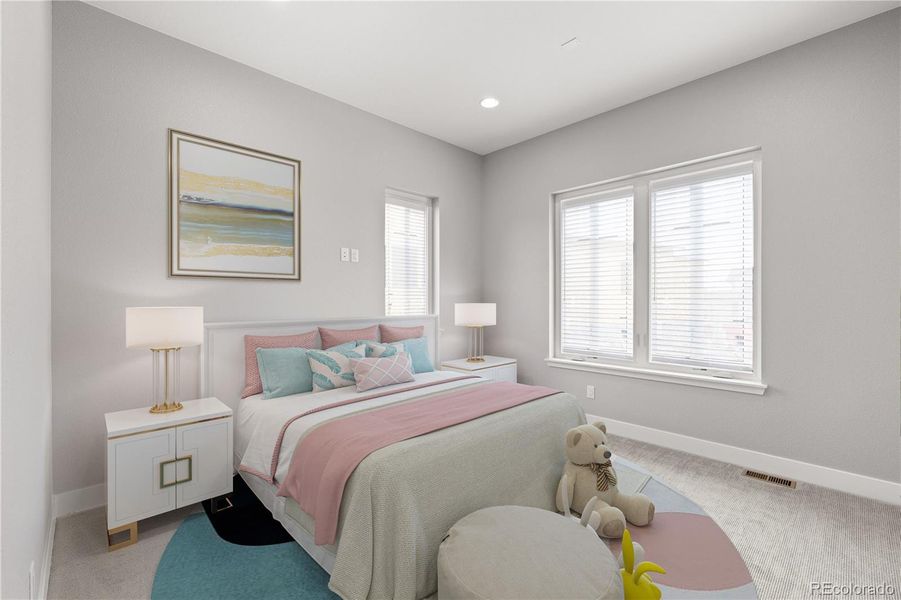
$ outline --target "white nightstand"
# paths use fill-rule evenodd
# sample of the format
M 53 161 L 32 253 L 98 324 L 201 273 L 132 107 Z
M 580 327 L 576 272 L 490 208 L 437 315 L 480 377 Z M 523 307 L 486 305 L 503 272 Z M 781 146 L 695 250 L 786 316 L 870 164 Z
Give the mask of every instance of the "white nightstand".
M 465 359 L 459 359 L 442 362 L 440 369 L 475 374 L 497 381 L 502 381 L 517 382 L 517 359 L 485 355 L 485 362 L 469 362 Z
M 107 516 L 109 549 L 113 550 L 135 543 L 137 539 L 137 521 L 210 498 L 230 493 L 232 489 L 233 465 L 233 427 L 232 410 L 215 397 L 183 402 L 184 409 L 172 413 L 152 414 L 145 408 L 109 413 L 105 415 L 107 435 Z M 128 531 L 128 540 L 113 544 L 112 536 Z

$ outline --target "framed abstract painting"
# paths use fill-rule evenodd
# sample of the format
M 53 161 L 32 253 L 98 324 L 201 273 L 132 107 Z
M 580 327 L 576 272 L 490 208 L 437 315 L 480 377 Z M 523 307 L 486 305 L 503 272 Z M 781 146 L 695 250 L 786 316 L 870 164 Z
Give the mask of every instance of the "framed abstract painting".
M 170 276 L 186 276 L 300 280 L 300 161 L 169 129 L 169 254 Z

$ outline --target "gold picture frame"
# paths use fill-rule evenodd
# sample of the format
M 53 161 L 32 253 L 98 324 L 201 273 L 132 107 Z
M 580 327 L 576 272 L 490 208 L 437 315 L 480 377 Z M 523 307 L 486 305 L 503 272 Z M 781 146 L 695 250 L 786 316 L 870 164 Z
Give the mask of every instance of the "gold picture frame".
M 168 253 L 169 275 L 175 277 L 211 277 L 300 281 L 301 275 L 301 161 L 238 145 L 169 128 L 168 209 Z

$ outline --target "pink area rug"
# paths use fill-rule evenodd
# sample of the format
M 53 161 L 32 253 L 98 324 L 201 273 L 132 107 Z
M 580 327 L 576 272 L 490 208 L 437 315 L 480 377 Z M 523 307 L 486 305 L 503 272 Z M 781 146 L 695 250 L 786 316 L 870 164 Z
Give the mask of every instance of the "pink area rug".
M 696 503 L 651 477 L 640 490 L 654 500 L 656 511 L 654 521 L 646 527 L 628 526 L 633 540 L 645 548 L 645 560 L 653 561 L 666 569 L 666 574 L 653 574 L 652 578 L 661 590 L 664 599 L 727 600 L 757 600 L 756 589 L 746 564 L 728 537 L 716 523 Z M 619 540 L 609 540 L 608 544 L 614 556 L 618 556 L 622 547 Z M 619 460 L 616 464 L 635 470 L 641 470 L 635 465 Z

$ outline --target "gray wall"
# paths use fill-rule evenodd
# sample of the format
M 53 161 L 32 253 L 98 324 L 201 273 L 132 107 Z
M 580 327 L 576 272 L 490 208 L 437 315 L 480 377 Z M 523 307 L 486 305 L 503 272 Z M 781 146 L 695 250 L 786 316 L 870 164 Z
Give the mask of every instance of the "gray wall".
M 498 152 L 485 159 L 80 3 L 56 3 L 53 10 L 53 407 L 55 492 L 63 492 L 103 482 L 103 412 L 148 404 L 149 356 L 124 348 L 124 307 L 142 304 L 203 304 L 209 320 L 274 319 L 365 316 L 383 313 L 382 199 L 385 186 L 396 186 L 440 197 L 442 355 L 461 355 L 466 335 L 453 326 L 453 302 L 481 299 L 499 302 L 499 325 L 486 331 L 489 351 L 518 357 L 524 380 L 557 386 L 583 397 L 586 383 L 597 385 L 598 400 L 583 400 L 586 410 L 612 418 L 895 481 L 899 480 L 898 313 L 899 175 L 899 14 L 897 10 Z M 548 196 L 555 190 L 757 144 L 763 147 L 763 370 L 769 389 L 763 397 L 546 368 L 548 297 Z M 303 160 L 303 282 L 297 283 L 168 278 L 166 260 L 166 128 L 182 129 Z M 337 262 L 341 245 L 361 248 L 359 264 Z
M 104 412 L 149 404 L 150 353 L 124 348 L 124 308 L 131 305 L 203 304 L 208 321 L 370 316 L 384 314 L 383 205 L 385 186 L 393 186 L 440 197 L 442 355 L 460 355 L 466 348 L 465 334 L 453 326 L 453 302 L 477 300 L 481 296 L 479 223 L 481 157 L 80 3 L 60 2 L 53 7 L 53 328 L 53 407 L 55 492 L 62 492 L 104 482 Z M 167 131 L 170 127 L 302 159 L 302 282 L 266 282 L 166 277 Z M 340 263 L 338 258 L 340 246 L 360 248 L 360 263 Z M 187 390 L 196 390 L 196 383 L 186 380 Z
M 899 311 L 899 9 L 486 156 L 483 168 L 483 300 L 498 302 L 498 326 L 488 329 L 486 344 L 491 353 L 518 357 L 523 379 L 565 389 L 584 399 L 586 383 L 597 385 L 597 400 L 583 400 L 586 411 L 611 418 L 893 481 L 899 481 Z M 557 190 L 759 144 L 763 150 L 763 298 L 763 374 L 770 387 L 764 397 L 550 368 L 543 363 L 548 347 L 548 195 Z
M 50 522 L 51 462 L 51 393 L 50 370 L 51 346 L 50 250 L 51 78 L 51 12 L 50 3 L 1 2 L 0 6 L 2 70 L 2 124 L 0 207 L 0 257 L 0 322 L 0 361 L 2 409 L 2 429 L 0 433 L 2 462 L 2 515 L 2 561 L 0 597 L 7 598 L 28 598 L 29 566 L 34 563 L 35 585 L 39 587 L 42 580 L 42 560 Z

